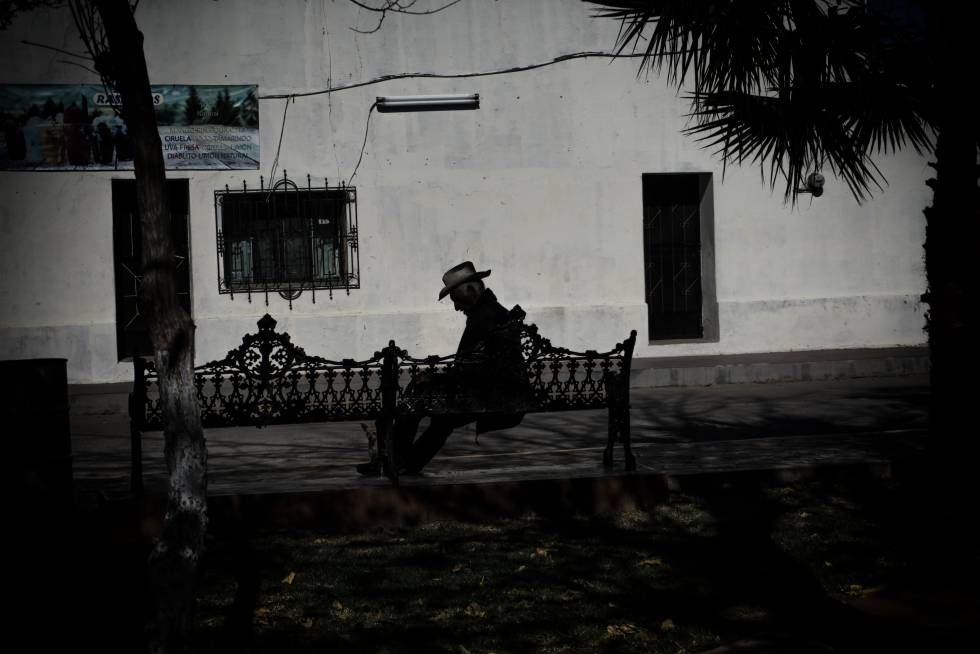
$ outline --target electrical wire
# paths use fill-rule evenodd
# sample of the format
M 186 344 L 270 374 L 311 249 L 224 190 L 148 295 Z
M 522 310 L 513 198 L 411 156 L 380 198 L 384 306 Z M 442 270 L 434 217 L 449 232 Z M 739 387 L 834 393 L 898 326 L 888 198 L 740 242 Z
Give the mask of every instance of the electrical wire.
M 526 71 L 544 67 L 575 59 L 588 58 L 604 58 L 609 59 L 632 58 L 641 58 L 646 55 L 639 53 L 621 54 L 597 52 L 581 52 L 558 56 L 550 61 L 498 70 L 470 73 L 454 73 L 450 74 L 430 73 L 405 73 L 385 75 L 370 80 L 313 91 L 298 92 L 285 94 L 258 95 L 259 100 L 305 97 L 331 93 L 399 79 L 424 78 L 447 79 L 485 77 Z
M 276 153 L 269 176 L 270 184 L 270 193 L 272 187 L 274 184 L 274 177 L 278 164 L 282 142 L 283 142 L 284 133 L 289 104 L 290 104 L 290 97 L 287 95 L 283 114 L 283 118 L 279 140 L 277 147 Z
M 278 163 L 286 121 L 286 114 L 290 101 L 295 102 L 296 97 L 308 97 L 361 87 L 396 79 L 425 78 L 447 79 L 491 76 L 532 70 L 574 59 L 589 58 L 602 58 L 611 59 L 644 57 L 644 54 L 621 54 L 597 52 L 580 52 L 560 56 L 546 62 L 492 71 L 469 73 L 441 74 L 437 73 L 410 73 L 386 75 L 370 80 L 313 91 L 279 94 L 259 95 L 258 100 L 285 99 L 286 103 L 278 146 L 270 175 L 270 189 Z M 364 137 L 358 160 L 348 181 L 348 186 L 352 183 L 363 158 L 369 131 L 370 121 L 377 104 L 376 102 L 371 105 L 366 122 Z
M 365 127 L 365 131 L 359 158 L 355 166 L 354 170 L 347 183 L 347 186 L 350 186 L 353 179 L 357 172 L 364 154 L 366 143 L 368 137 L 369 127 L 371 116 L 377 105 L 376 101 L 370 107 Z

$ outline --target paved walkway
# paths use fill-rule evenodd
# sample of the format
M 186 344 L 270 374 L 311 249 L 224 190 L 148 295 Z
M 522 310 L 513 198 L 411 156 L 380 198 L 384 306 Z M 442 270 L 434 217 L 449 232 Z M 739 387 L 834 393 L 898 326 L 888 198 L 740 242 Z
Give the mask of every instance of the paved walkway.
M 784 480 L 838 470 L 887 474 L 894 465 L 915 461 L 925 451 L 929 392 L 927 375 L 828 381 L 638 389 L 632 392 L 632 423 L 638 472 L 624 473 L 621 447 L 616 450 L 616 468 L 610 472 L 600 465 L 607 421 L 603 411 L 532 415 L 517 429 L 483 435 L 477 444 L 472 430 L 457 431 L 421 477 L 404 479 L 399 489 L 384 480 L 359 478 L 352 466 L 365 459 L 366 445 L 359 423 L 342 423 L 208 430 L 211 524 L 246 519 L 268 527 L 313 527 L 335 531 L 413 524 L 434 519 L 499 517 L 510 514 L 605 510 L 644 502 L 669 488 L 725 483 L 742 475 L 773 475 Z M 76 398 L 71 422 L 76 489 L 123 497 L 129 484 L 128 424 L 118 397 Z M 926 594 L 916 585 L 851 603 L 860 611 L 922 625 L 949 624 L 949 615 L 957 615 L 954 634 L 965 633 L 975 621 L 975 599 L 963 600 L 944 578 L 930 579 Z M 112 503 L 145 534 L 159 533 L 165 476 L 161 434 L 147 434 L 143 453 L 148 500 L 133 514 L 127 502 Z M 797 651 L 795 643 L 783 648 L 776 642 L 738 642 L 712 651 Z
M 621 447 L 615 451 L 616 466 L 611 472 L 600 464 L 606 429 L 605 411 L 590 411 L 529 415 L 518 429 L 483 434 L 477 444 L 472 427 L 458 430 L 421 477 L 404 477 L 403 487 L 420 487 L 542 480 L 620 478 L 654 475 L 676 486 L 692 476 L 757 471 L 788 475 L 803 474 L 824 466 L 865 465 L 886 472 L 895 461 L 912 459 L 924 451 L 928 410 L 928 376 L 911 376 L 830 381 L 635 389 L 632 393 L 632 431 L 639 474 L 624 473 Z M 388 487 L 387 480 L 362 478 L 354 470 L 354 465 L 366 459 L 366 442 L 359 423 L 326 423 L 318 424 L 208 430 L 209 492 L 213 497 L 273 494 L 304 494 Z M 71 419 L 75 487 L 111 494 L 124 494 L 129 484 L 129 437 L 127 417 L 119 412 L 119 398 L 75 398 Z M 162 433 L 144 434 L 144 477 L 148 495 L 161 494 L 165 488 Z

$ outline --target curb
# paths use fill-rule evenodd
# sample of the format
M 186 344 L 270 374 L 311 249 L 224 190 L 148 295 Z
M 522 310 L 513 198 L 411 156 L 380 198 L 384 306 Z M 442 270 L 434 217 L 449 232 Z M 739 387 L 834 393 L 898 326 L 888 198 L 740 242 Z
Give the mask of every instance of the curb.
M 928 348 L 921 347 L 849 350 L 828 350 L 750 354 L 653 358 L 641 358 L 634 360 L 631 376 L 631 388 L 687 386 L 704 386 L 717 384 L 766 383 L 802 381 L 827 381 L 831 380 L 928 374 L 930 367 Z
M 819 479 L 895 479 L 904 476 L 904 466 L 897 462 L 873 462 L 687 474 L 638 473 L 586 478 L 506 481 L 436 485 L 371 486 L 311 492 L 217 496 L 209 498 L 209 517 L 212 529 L 322 529 L 337 533 L 354 533 L 377 529 L 401 529 L 439 521 L 455 520 L 473 522 L 517 517 L 531 513 L 541 517 L 557 519 L 647 509 L 668 501 L 672 493 L 694 493 L 741 488 L 756 488 Z M 150 496 L 138 501 L 132 498 L 100 499 L 99 510 L 129 516 L 133 524 L 138 523 L 144 539 L 160 535 L 166 497 Z

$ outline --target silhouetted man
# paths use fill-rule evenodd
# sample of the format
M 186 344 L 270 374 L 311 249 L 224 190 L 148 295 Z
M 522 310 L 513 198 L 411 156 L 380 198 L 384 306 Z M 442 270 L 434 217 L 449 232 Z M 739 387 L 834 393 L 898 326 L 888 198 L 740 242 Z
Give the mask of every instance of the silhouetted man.
M 465 313 L 467 320 L 453 364 L 447 371 L 430 376 L 424 374 L 406 389 L 404 402 L 395 418 L 393 438 L 400 473 L 417 474 L 438 452 L 454 429 L 475 421 L 478 433 L 516 426 L 522 420 L 529 389 L 521 349 L 519 325 L 513 322 L 509 313 L 483 281 L 491 271 L 477 271 L 472 263 L 467 261 L 452 268 L 443 275 L 444 288 L 439 292 L 439 301 L 449 295 L 456 310 Z M 356 466 L 360 474 L 377 475 L 380 471 L 380 460 Z M 427 416 L 431 418 L 430 426 L 414 441 L 421 420 Z

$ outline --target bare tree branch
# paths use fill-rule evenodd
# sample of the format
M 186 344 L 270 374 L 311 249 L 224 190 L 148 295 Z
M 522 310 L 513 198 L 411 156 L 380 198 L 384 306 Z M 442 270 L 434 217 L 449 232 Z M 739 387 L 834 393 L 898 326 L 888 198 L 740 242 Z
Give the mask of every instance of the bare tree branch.
M 92 57 L 90 56 L 79 54 L 64 50 L 56 47 L 27 40 L 22 40 L 21 43 L 28 45 L 51 50 L 69 56 L 90 61 L 92 61 Z
M 374 28 L 369 30 L 361 30 L 354 27 L 350 27 L 351 30 L 361 34 L 369 34 L 374 33 L 380 30 L 387 14 L 386 12 L 382 12 L 378 21 Z
M 80 37 L 90 56 L 88 59 L 94 63 L 95 70 L 87 69 L 99 76 L 110 100 L 110 105 L 117 114 L 121 114 L 121 107 L 115 103 L 115 94 L 111 92 L 114 87 L 114 77 L 108 43 L 102 22 L 98 15 L 96 6 L 87 0 L 69 0 L 69 8 Z
M 55 61 L 62 63 L 79 67 L 97 76 L 100 76 L 97 71 L 89 67 L 79 63 L 67 60 L 60 59 Z
M 357 33 L 366 34 L 374 33 L 379 31 L 386 17 L 389 12 L 410 15 L 431 15 L 442 11 L 460 2 L 462 0 L 453 0 L 442 6 L 428 10 L 412 10 L 412 7 L 416 4 L 417 0 L 383 0 L 381 5 L 377 6 L 372 6 L 358 0 L 348 0 L 353 4 L 363 9 L 380 14 L 378 22 L 373 29 L 367 30 L 361 30 L 353 27 L 349 28 Z
M 381 6 L 375 7 L 366 4 L 357 0 L 349 0 L 350 2 L 366 10 L 381 13 L 391 12 L 412 15 L 431 15 L 442 11 L 462 1 L 460 0 L 453 0 L 440 7 L 429 10 L 411 10 L 411 7 L 415 5 L 418 0 L 411 0 L 406 3 L 402 0 L 384 0 Z
M 90 3 L 83 0 L 70 0 L 68 4 L 75 24 L 78 29 L 79 35 L 84 45 L 101 76 L 105 79 L 109 74 L 109 70 L 103 70 L 106 64 L 106 59 L 109 49 L 102 24 L 98 19 L 95 7 Z

